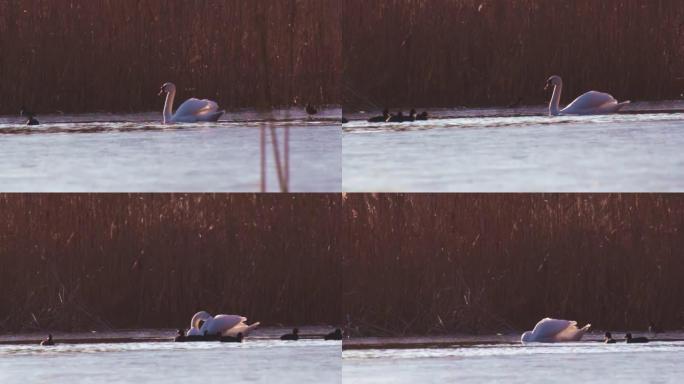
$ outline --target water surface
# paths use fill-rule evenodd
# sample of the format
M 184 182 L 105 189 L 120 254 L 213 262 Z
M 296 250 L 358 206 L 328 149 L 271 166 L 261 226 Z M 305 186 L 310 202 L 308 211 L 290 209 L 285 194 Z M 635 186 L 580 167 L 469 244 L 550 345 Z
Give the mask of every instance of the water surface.
M 261 188 L 261 133 L 266 133 L 266 190 L 280 191 L 272 137 L 275 132 L 280 158 L 284 157 L 284 130 L 289 129 L 290 176 L 289 189 L 295 192 L 337 192 L 341 190 L 341 136 L 339 125 L 340 109 L 326 109 L 311 120 L 300 110 L 256 111 L 231 112 L 218 123 L 161 125 L 159 113 L 127 115 L 96 114 L 71 116 L 65 115 L 38 116 L 42 124 L 36 127 L 24 127 L 17 117 L 0 117 L 0 190 L 7 192 L 258 192 Z
M 343 354 L 343 381 L 357 383 L 472 383 L 495 382 L 520 383 L 569 383 L 678 383 L 684 375 L 684 341 L 660 341 L 647 344 L 616 344 L 608 345 L 596 342 L 522 345 L 517 344 L 481 344 L 434 348 L 373 349 L 345 350 Z
M 543 106 L 517 109 L 441 110 L 430 111 L 434 120 L 399 124 L 380 124 L 354 120 L 343 126 L 343 190 L 353 192 L 369 191 L 442 192 L 579 192 L 684 191 L 684 102 L 635 103 L 623 114 L 599 116 L 581 116 L 551 117 L 543 115 Z M 363 119 L 370 115 L 355 114 L 351 119 Z M 674 113 L 662 113 L 667 109 Z
M 341 379 L 341 345 L 340 341 L 306 340 L 287 342 L 273 339 L 266 331 L 239 344 L 214 342 L 179 343 L 156 341 L 99 343 L 94 335 L 88 343 L 60 343 L 67 335 L 55 335 L 58 345 L 51 347 L 43 347 L 33 344 L 0 345 L 0 382 L 4 384 L 52 382 L 65 383 L 193 383 L 316 383 L 339 383 Z M 107 337 L 157 337 L 158 335 L 129 334 L 119 335 L 99 335 Z M 269 332 L 275 335 L 287 331 L 283 329 Z M 305 326 L 303 333 L 309 332 Z

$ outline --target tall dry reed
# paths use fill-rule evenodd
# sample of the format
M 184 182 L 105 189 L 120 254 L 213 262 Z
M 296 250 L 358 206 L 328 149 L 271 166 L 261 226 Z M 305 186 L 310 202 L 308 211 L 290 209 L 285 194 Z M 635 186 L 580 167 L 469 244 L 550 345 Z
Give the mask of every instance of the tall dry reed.
M 341 63 L 341 29 L 339 23 L 340 5 L 336 0 L 0 0 L 0 113 L 17 113 L 21 102 L 40 112 L 148 111 L 161 109 L 163 102 L 156 95 L 163 82 L 172 81 L 179 85 L 179 98 L 198 97 L 214 98 L 222 107 L 264 107 L 307 103 L 339 104 Z
M 184 327 L 195 312 L 202 309 L 215 313 L 237 313 L 268 324 L 335 324 L 340 318 L 341 275 L 338 230 L 341 207 L 339 195 L 203 195 L 167 194 L 124 195 L 90 194 L 82 195 L 0 194 L 0 331 L 40 329 L 77 329 L 139 327 Z
M 683 329 L 684 323 L 684 196 L 649 194 L 643 195 L 543 194 L 521 195 L 347 195 L 343 201 L 346 239 L 343 255 L 343 309 L 353 330 L 367 334 L 387 334 L 506 331 L 528 329 L 545 316 L 575 319 L 583 323 L 590 322 L 598 329 L 645 329 L 651 320 L 664 329 Z
M 521 99 L 523 104 L 541 104 L 551 96 L 543 91 L 545 80 L 552 74 L 562 75 L 566 82 L 564 101 L 591 89 L 610 91 L 619 99 L 646 100 L 679 99 L 684 92 L 684 10 L 681 0 L 584 0 L 562 1 L 536 0 L 347 0 L 342 3 L 344 107 L 350 109 L 390 106 L 405 107 L 419 106 L 434 107 L 506 105 Z

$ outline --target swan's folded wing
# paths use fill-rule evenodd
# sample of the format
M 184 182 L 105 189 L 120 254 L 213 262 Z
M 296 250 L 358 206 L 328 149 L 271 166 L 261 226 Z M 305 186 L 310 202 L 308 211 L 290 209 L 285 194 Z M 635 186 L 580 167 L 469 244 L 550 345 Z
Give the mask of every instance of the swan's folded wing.
M 243 336 L 247 336 L 253 329 L 257 328 L 260 324 L 259 322 L 249 325 L 243 322 L 241 322 L 234 327 L 225 332 L 224 331 L 224 336 L 228 336 L 235 337 L 241 332 Z
M 606 104 L 616 104 L 617 100 L 613 96 L 609 94 L 595 91 L 589 91 L 575 99 L 572 103 L 567 106 L 564 110 L 575 111 L 582 111 L 596 109 Z
M 577 326 L 575 321 L 573 324 L 562 331 L 556 335 L 556 341 L 562 342 L 575 341 L 579 341 L 589 328 L 590 327 L 586 327 L 580 330 Z
M 567 320 L 545 318 L 536 324 L 533 330 L 536 338 L 540 340 L 546 339 L 550 339 L 555 338 L 556 335 L 562 332 L 569 327 L 575 326 L 576 322 L 572 322 Z
M 225 315 L 221 314 L 223 315 L 218 315 L 213 319 L 212 324 L 212 333 L 220 332 L 223 334 L 230 329 L 243 322 L 243 317 L 236 315 Z
M 213 114 L 217 112 L 219 108 L 219 105 L 215 102 L 211 100 L 203 99 L 205 100 L 199 100 L 204 103 L 204 107 L 199 111 L 198 115 L 202 115 Z
M 186 101 L 179 107 L 175 113 L 175 116 L 181 117 L 184 116 L 199 116 L 216 112 L 219 107 L 217 103 L 213 101 L 209 100 L 200 100 L 195 98 L 191 98 Z

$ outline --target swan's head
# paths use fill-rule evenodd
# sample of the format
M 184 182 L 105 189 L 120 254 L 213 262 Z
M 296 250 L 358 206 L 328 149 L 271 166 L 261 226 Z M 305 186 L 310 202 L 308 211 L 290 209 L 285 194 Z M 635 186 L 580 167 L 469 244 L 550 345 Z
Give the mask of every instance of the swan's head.
M 553 75 L 555 76 L 552 76 L 547 80 L 545 90 L 551 87 L 555 87 L 561 85 L 562 85 L 562 80 L 560 76 Z
M 168 82 L 162 85 L 160 90 L 159 95 L 160 96 L 166 93 L 171 93 L 176 91 L 176 87 L 175 84 Z
M 193 316 L 191 322 L 191 328 L 195 328 L 199 329 L 201 328 L 201 324 L 205 323 L 206 321 L 213 318 L 210 314 L 205 311 L 200 311 Z
M 523 333 L 521 337 L 521 342 L 524 343 L 533 342 L 534 340 L 534 336 L 532 332 L 531 331 L 527 331 Z

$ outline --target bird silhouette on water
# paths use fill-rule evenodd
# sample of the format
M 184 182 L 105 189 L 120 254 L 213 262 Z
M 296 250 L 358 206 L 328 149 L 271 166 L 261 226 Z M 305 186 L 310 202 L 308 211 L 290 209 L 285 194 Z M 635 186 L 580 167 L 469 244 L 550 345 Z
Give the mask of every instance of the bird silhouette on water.
M 235 337 L 231 336 L 220 336 L 219 334 L 219 340 L 222 342 L 241 343 L 243 342 L 244 336 L 242 333 L 238 333 Z
M 625 338 L 625 342 L 629 344 L 634 343 L 648 343 L 649 341 L 649 339 L 645 337 L 633 337 L 631 333 L 626 333 Z
M 298 328 L 294 328 L 291 333 L 283 335 L 279 338 L 282 340 L 287 340 L 294 341 L 299 340 L 299 330 Z
M 324 338 L 326 340 L 342 340 L 342 331 L 340 328 L 336 328 L 333 332 L 328 333 Z
M 307 104 L 305 109 L 310 118 L 317 114 L 318 114 L 318 110 L 313 106 L 311 104 Z
M 41 341 L 40 345 L 43 346 L 54 346 L 55 344 L 53 340 L 53 336 L 50 334 L 49 334 L 47 339 Z
M 372 123 L 377 122 L 386 122 L 389 120 L 390 116 L 389 110 L 388 109 L 384 109 L 381 116 L 376 116 L 369 119 L 367 121 Z
M 20 109 L 20 116 L 25 117 L 27 118 L 26 125 L 29 126 L 35 126 L 40 124 L 39 121 L 35 118 L 36 114 L 30 111 L 24 106 L 23 105 Z
M 615 338 L 614 340 L 611 333 L 612 332 L 605 332 L 604 339 L 604 343 L 609 344 L 615 344 L 616 342 Z

